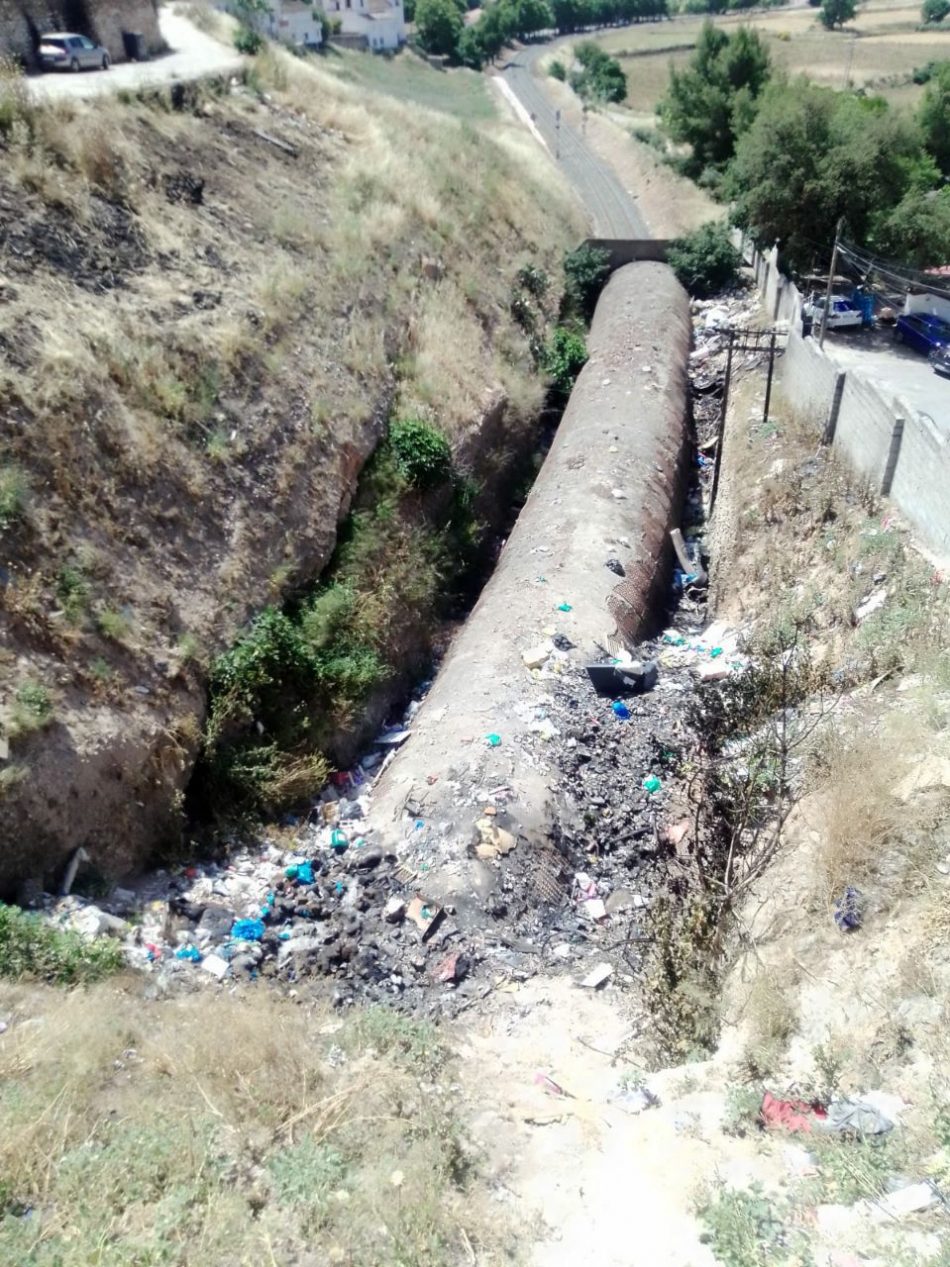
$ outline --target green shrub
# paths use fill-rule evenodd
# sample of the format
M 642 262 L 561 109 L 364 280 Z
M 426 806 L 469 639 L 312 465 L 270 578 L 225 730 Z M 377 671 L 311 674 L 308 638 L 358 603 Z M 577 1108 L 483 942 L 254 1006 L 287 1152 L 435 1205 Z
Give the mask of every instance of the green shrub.
M 555 60 L 550 64 L 548 73 L 552 77 L 561 82 L 566 82 L 567 78 L 567 71 L 564 63 L 559 60 Z
M 122 612 L 111 609 L 104 609 L 96 615 L 97 628 L 104 636 L 114 641 L 121 642 L 127 637 L 131 630 L 131 620 Z
M 602 249 L 589 246 L 585 244 L 565 256 L 564 264 L 565 280 L 565 306 L 567 311 L 572 311 L 587 323 L 591 319 L 601 290 L 610 270 L 608 253 Z
M 28 487 L 25 473 L 16 465 L 0 466 L 0 531 L 6 529 L 11 523 L 22 515 L 24 509 Z
M 926 24 L 940 24 L 950 13 L 950 0 L 924 0 L 921 11 L 922 19 Z
M 765 1194 L 759 1185 L 753 1184 L 747 1192 L 724 1188 L 700 1207 L 699 1216 L 706 1229 L 701 1239 L 710 1246 L 717 1261 L 725 1267 L 774 1267 L 787 1262 L 802 1261 L 792 1257 L 789 1232 L 778 1215 L 784 1211 L 780 1200 L 772 1194 Z
M 80 624 L 87 611 L 90 598 L 90 587 L 82 567 L 70 564 L 61 568 L 56 580 L 56 595 L 70 624 Z
M 253 56 L 260 52 L 264 42 L 262 36 L 250 27 L 242 25 L 236 29 L 234 36 L 234 45 L 237 51 L 245 55 Z
M 53 717 L 53 705 L 48 689 L 39 683 L 25 682 L 16 691 L 11 718 L 10 729 L 12 735 L 22 735 L 42 728 L 49 724 Z
M 420 489 L 427 489 L 448 479 L 452 469 L 452 453 L 449 443 L 442 433 L 427 423 L 416 419 L 395 420 L 389 427 L 388 444 L 398 471 L 409 484 Z
M 585 341 L 581 335 L 564 327 L 558 327 L 554 332 L 550 342 L 545 351 L 544 367 L 550 378 L 554 389 L 563 396 L 569 395 L 576 379 L 587 360 L 587 351 Z
M 735 283 L 742 257 L 732 244 L 727 225 L 709 223 L 690 234 L 670 243 L 667 259 L 681 283 L 693 297 L 705 298 Z
M 611 103 L 619 103 L 624 101 L 627 91 L 626 77 L 619 61 L 611 57 L 592 41 L 585 41 L 576 48 L 576 57 L 582 69 L 571 75 L 571 86 L 583 99 Z
M 0 977 L 37 979 L 54 984 L 65 985 L 93 982 L 119 970 L 124 962 L 121 947 L 113 939 L 103 938 L 90 942 L 74 931 L 57 929 L 38 916 L 0 902 Z

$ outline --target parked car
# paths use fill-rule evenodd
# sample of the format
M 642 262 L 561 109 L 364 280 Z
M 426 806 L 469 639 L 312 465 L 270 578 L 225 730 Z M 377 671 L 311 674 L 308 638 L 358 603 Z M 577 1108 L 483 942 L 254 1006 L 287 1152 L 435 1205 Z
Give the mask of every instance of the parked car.
M 945 345 L 931 351 L 929 358 L 931 366 L 936 374 L 950 378 L 950 346 Z
M 895 340 L 915 350 L 927 355 L 950 344 L 950 324 L 938 317 L 928 314 L 911 313 L 899 315 L 895 328 Z
M 56 32 L 43 35 L 38 52 L 40 62 L 44 71 L 61 70 L 77 72 L 83 69 L 108 69 L 111 61 L 109 53 L 103 46 L 95 44 L 85 36 L 68 33 Z
M 832 296 L 830 301 L 826 326 L 828 329 L 861 327 L 863 323 L 862 313 L 851 301 L 839 296 Z M 825 306 L 825 298 L 812 296 L 803 306 L 803 315 L 812 322 L 814 329 L 820 327 Z

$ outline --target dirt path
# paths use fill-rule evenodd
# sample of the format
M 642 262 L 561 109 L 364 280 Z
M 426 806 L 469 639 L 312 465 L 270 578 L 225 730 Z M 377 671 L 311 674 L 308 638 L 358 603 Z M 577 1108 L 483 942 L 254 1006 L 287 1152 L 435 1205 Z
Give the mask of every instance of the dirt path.
M 507 985 L 493 997 L 488 1012 L 467 1027 L 461 1055 L 471 1073 L 468 1091 L 476 1135 L 486 1150 L 497 1181 L 518 1209 L 533 1245 L 529 1262 L 535 1267 L 709 1267 L 717 1261 L 701 1240 L 694 1205 L 719 1170 L 737 1181 L 754 1172 L 762 1174 L 762 1160 L 750 1141 L 722 1135 L 725 1092 L 721 1071 L 709 1063 L 647 1076 L 646 1085 L 660 1099 L 657 1106 L 633 1115 L 612 1099 L 624 1083 L 636 1080 L 638 1038 L 646 1019 L 634 1009 L 630 993 L 582 991 L 568 979 L 536 979 L 521 986 Z M 559 1097 L 538 1075 L 548 1075 L 568 1094 Z
M 523 47 L 496 78 L 521 105 L 518 115 L 557 160 L 591 215 L 594 232 L 602 236 L 674 237 L 690 232 L 704 222 L 722 215 L 719 206 L 692 182 L 674 173 L 649 146 L 636 140 L 628 130 L 633 121 L 620 112 L 584 112 L 577 96 L 568 86 L 545 76 L 544 66 L 554 55 L 557 43 Z M 566 37 L 564 44 L 577 37 Z

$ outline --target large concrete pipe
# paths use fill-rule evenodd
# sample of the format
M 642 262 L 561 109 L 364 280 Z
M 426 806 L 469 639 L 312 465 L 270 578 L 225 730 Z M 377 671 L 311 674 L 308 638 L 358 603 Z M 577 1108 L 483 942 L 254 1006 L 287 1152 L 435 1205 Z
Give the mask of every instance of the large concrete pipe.
M 431 898 L 455 902 L 462 916 L 469 896 L 485 896 L 492 872 L 473 855 L 474 825 L 495 788 L 511 789 L 500 798 L 510 825 L 530 841 L 544 836 L 552 820 L 551 770 L 529 737 L 539 701 L 538 688 L 523 654 L 557 630 L 577 648 L 571 653 L 586 664 L 611 640 L 629 645 L 646 634 L 669 577 L 668 534 L 679 510 L 687 408 L 687 363 L 691 334 L 688 299 L 667 265 L 647 262 L 625 266 L 612 275 L 598 303 L 589 338 L 590 359 L 578 379 L 550 452 L 487 587 L 453 644 L 401 750 L 382 775 L 374 793 L 371 816 L 374 839 L 394 849 Z M 624 578 L 606 566 L 612 558 L 621 561 Z M 494 747 L 486 736 L 501 738 Z

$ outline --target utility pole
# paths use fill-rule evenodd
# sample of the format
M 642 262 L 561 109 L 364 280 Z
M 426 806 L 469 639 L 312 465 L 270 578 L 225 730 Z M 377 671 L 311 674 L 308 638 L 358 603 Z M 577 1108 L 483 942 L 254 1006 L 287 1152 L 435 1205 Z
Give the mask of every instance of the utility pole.
M 843 222 L 843 217 L 839 217 L 837 224 L 835 237 L 822 315 L 819 339 L 819 348 L 823 347 L 826 330 L 836 268 Z

